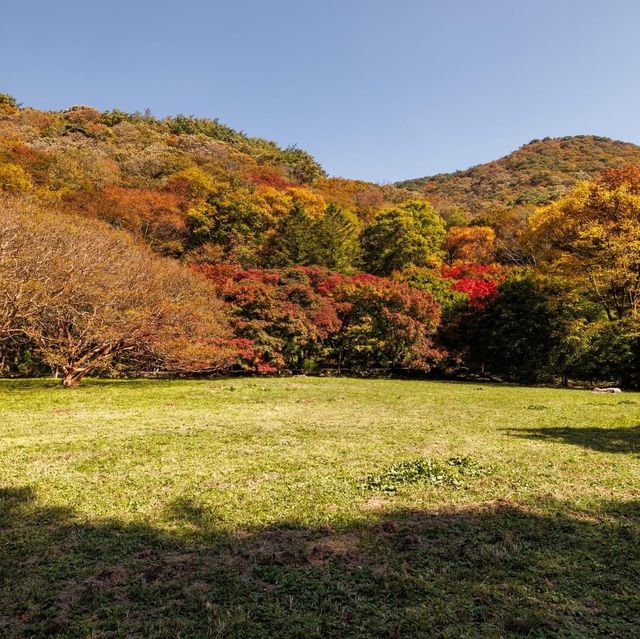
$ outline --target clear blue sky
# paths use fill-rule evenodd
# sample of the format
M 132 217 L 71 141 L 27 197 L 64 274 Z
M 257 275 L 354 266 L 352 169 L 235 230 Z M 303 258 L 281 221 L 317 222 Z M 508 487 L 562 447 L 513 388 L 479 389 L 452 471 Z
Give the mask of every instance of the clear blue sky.
M 191 0 L 111 0 L 105 3 L 88 0 L 5 0 L 0 17 L 0 91 L 11 93 L 26 105 L 56 110 L 74 104 L 90 104 L 100 109 L 151 110 L 157 116 L 179 113 L 216 118 L 249 134 L 273 139 L 284 145 L 295 144 L 311 152 L 331 174 L 385 182 L 466 167 L 504 155 L 532 138 L 591 133 L 640 143 L 640 0 Z

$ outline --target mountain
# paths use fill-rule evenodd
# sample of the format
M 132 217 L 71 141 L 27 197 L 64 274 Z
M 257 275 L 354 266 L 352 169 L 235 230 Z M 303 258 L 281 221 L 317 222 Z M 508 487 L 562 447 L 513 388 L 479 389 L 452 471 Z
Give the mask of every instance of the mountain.
M 396 186 L 414 191 L 427 198 L 443 213 L 460 210 L 473 216 L 498 208 L 541 205 L 557 199 L 573 187 L 578 181 L 592 179 L 605 169 L 630 164 L 640 164 L 640 146 L 597 136 L 582 135 L 534 140 L 510 154 L 497 160 L 452 173 L 446 173 L 398 182 Z
M 0 192 L 35 200 L 48 208 L 98 218 L 145 240 L 160 254 L 191 259 L 204 255 L 252 263 L 290 211 L 299 206 L 315 219 L 322 216 L 328 205 L 337 205 L 353 218 L 354 229 L 369 221 L 382 208 L 413 197 L 413 192 L 392 186 L 330 177 L 310 154 L 296 147 L 283 148 L 271 141 L 248 136 L 215 120 L 181 115 L 156 119 L 151 113 L 128 113 L 118 110 L 101 112 L 91 106 L 77 105 L 61 111 L 45 111 L 20 105 L 12 96 L 0 92 Z

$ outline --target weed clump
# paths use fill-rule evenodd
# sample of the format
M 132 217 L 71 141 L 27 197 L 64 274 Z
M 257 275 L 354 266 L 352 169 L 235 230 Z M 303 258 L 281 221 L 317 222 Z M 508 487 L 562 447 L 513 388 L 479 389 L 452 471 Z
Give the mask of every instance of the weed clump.
M 398 488 L 405 484 L 422 484 L 437 487 L 450 487 L 459 488 L 465 486 L 467 478 L 477 477 L 488 474 L 491 469 L 487 466 L 479 463 L 468 457 L 456 456 L 443 461 L 426 458 L 420 458 L 396 462 L 382 473 L 370 475 L 359 482 L 359 489 L 382 492 L 391 494 L 397 492 Z

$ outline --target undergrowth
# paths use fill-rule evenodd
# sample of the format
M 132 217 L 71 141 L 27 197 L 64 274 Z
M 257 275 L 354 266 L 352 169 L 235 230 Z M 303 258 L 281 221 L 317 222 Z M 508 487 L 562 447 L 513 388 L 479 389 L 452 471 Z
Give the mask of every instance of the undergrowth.
M 458 488 L 466 485 L 466 479 L 473 478 L 488 474 L 491 470 L 489 466 L 484 465 L 468 457 L 455 456 L 443 461 L 427 458 L 420 458 L 396 462 L 380 474 L 371 474 L 359 482 L 360 489 L 391 493 L 397 492 L 398 488 L 405 484 L 423 484 L 436 487 L 451 487 Z

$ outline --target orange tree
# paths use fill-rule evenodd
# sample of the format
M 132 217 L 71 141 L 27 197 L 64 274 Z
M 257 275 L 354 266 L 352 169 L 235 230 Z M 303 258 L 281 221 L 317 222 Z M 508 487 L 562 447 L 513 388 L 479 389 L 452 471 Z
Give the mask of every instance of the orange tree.
M 227 332 L 226 317 L 211 287 L 204 279 L 173 261 L 155 256 L 146 248 L 137 245 L 128 234 L 114 230 L 102 223 L 42 211 L 16 201 L 1 203 L 0 237 L 9 237 L 11 251 L 3 251 L 8 259 L 0 259 L 0 279 L 4 285 L 4 302 L 0 315 L 6 332 L 18 332 L 29 340 L 49 367 L 60 372 L 65 386 L 75 387 L 84 376 L 98 369 L 104 369 L 125 357 L 130 361 L 141 358 L 159 367 L 174 370 L 211 370 L 227 365 L 231 358 L 225 343 Z

